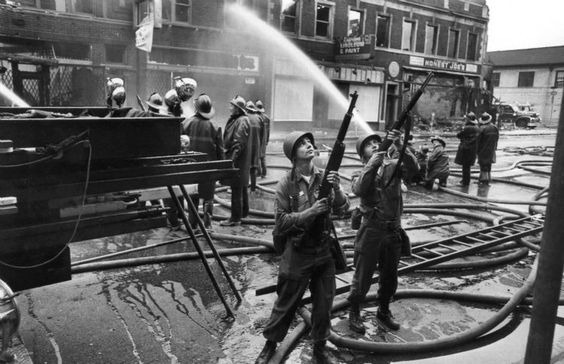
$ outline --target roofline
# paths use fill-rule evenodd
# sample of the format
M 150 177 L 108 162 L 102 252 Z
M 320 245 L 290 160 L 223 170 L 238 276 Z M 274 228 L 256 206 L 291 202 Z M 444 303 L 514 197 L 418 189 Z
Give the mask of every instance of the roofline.
M 564 43 L 563 45 L 553 46 L 538 47 L 528 48 L 523 48 L 507 50 L 493 51 L 487 51 L 486 53 L 488 54 L 493 53 L 510 52 L 523 51 L 540 49 L 557 48 L 564 48 Z

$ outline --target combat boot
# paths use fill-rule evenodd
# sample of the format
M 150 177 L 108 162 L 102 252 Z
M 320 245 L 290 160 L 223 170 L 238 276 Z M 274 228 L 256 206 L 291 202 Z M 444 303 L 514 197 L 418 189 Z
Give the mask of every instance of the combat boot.
M 327 341 L 323 340 L 322 341 L 318 341 L 314 343 L 313 350 L 313 363 L 318 364 L 332 364 L 336 362 L 332 359 L 326 348 L 326 342 Z
M 380 305 L 377 312 L 377 318 L 380 323 L 390 329 L 395 331 L 400 329 L 400 324 L 396 321 L 395 320 L 390 310 L 389 309 L 388 305 Z
M 274 354 L 276 350 L 277 343 L 274 341 L 267 340 L 261 352 L 255 362 L 255 364 L 267 364 Z
M 212 226 L 213 206 L 213 201 L 205 201 L 203 205 L 203 219 L 204 225 L 206 229 L 210 229 Z
M 353 331 L 362 335 L 366 333 L 366 329 L 360 316 L 360 309 L 358 304 L 351 304 L 349 311 L 349 328 Z

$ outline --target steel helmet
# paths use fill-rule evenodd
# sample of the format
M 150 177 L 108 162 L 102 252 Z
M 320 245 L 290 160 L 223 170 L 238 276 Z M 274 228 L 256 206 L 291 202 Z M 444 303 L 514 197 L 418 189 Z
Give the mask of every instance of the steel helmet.
M 359 158 L 364 158 L 363 151 L 364 151 L 364 147 L 367 142 L 371 140 L 375 140 L 379 143 L 383 142 L 380 136 L 380 135 L 373 133 L 375 134 L 369 134 L 359 138 L 356 143 L 356 148 L 357 154 L 361 157 Z
M 291 161 L 293 161 L 293 159 L 297 145 L 297 142 L 304 137 L 308 137 L 311 141 L 311 142 L 315 149 L 314 137 L 312 133 L 308 132 L 294 131 L 287 135 L 284 140 L 283 145 L 283 150 L 286 157 Z

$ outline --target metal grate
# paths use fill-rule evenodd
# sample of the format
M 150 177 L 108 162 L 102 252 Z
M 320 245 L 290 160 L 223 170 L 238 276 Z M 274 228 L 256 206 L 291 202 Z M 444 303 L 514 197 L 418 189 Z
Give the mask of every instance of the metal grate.
M 69 65 L 61 65 L 56 67 L 51 67 L 50 72 L 49 94 L 50 96 L 49 104 L 53 106 L 82 106 L 105 105 L 105 71 L 103 67 L 89 67 Z
M 147 90 L 149 95 L 153 92 L 157 92 L 163 96 L 172 88 L 172 80 L 170 72 L 149 70 L 147 73 Z

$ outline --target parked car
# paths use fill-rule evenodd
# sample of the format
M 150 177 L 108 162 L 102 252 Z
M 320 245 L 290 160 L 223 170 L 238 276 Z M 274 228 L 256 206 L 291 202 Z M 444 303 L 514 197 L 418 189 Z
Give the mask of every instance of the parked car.
M 530 104 L 513 104 L 502 102 L 497 105 L 498 117 L 497 115 L 498 125 L 509 124 L 519 128 L 524 128 L 533 129 L 540 125 L 541 119 L 538 113 L 534 111 Z

